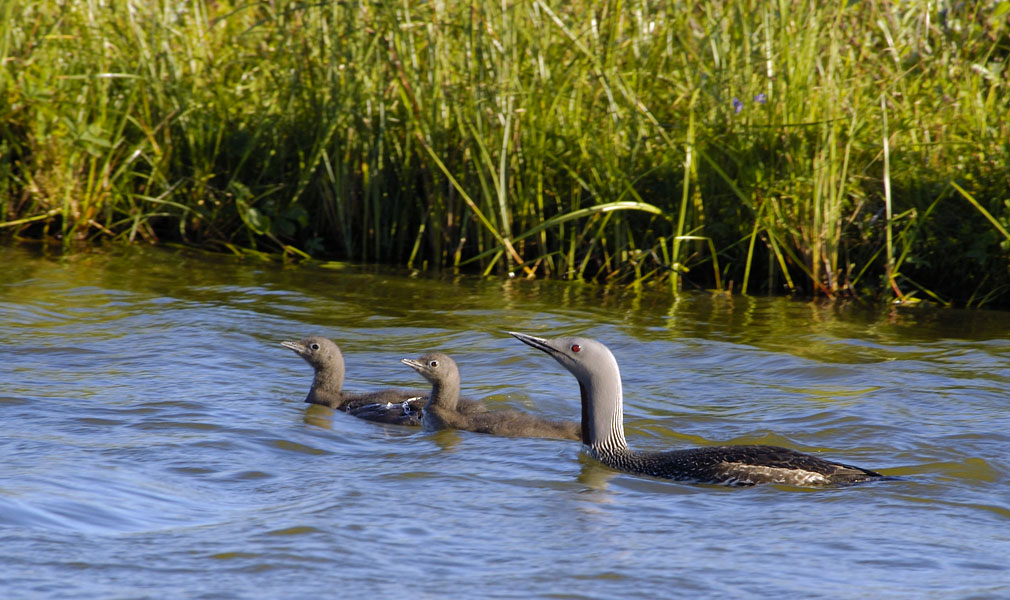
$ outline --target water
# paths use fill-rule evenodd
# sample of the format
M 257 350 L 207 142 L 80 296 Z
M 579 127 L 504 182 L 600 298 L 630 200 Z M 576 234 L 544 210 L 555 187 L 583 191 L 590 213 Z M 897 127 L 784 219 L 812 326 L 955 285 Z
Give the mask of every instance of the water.
M 0 248 L 0 590 L 4 598 L 290 598 L 329 597 L 658 598 L 662 597 L 1003 598 L 1010 596 L 1010 488 L 1006 463 L 1010 434 L 1010 317 L 1007 313 L 828 305 L 785 299 L 618 293 L 564 283 L 416 277 L 364 269 L 291 268 L 169 250 L 129 249 L 50 260 L 21 249 Z M 548 336 L 576 332 L 598 338 L 611 346 L 623 369 L 628 442 L 641 449 L 684 447 L 706 443 L 774 443 L 821 454 L 905 479 L 846 488 L 809 490 L 775 486 L 735 489 L 673 483 L 612 472 L 580 455 L 578 443 L 447 432 L 436 434 L 370 423 L 302 402 L 311 374 L 307 365 L 277 342 L 320 332 L 339 341 L 347 358 L 349 390 L 391 386 L 424 388 L 420 377 L 397 361 L 433 348 L 448 351 L 460 362 L 465 394 L 559 418 L 578 418 L 578 393 L 574 379 L 551 359 L 504 334 L 507 329 Z

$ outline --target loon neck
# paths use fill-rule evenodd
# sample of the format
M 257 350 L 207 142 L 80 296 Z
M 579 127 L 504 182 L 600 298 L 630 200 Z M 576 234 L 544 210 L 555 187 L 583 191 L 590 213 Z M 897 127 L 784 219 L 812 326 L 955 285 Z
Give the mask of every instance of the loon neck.
M 602 456 L 608 454 L 629 452 L 623 429 L 623 402 L 620 375 L 609 377 L 594 377 L 586 382 L 580 381 L 582 412 L 582 441 L 595 454 Z
M 447 380 L 437 380 L 433 382 L 431 396 L 429 400 L 428 405 L 432 407 L 438 407 L 445 410 L 454 411 L 457 409 L 457 405 L 460 392 L 460 385 L 458 379 L 447 378 Z
M 308 396 L 307 401 L 312 402 L 314 398 L 327 397 L 339 397 L 341 393 L 344 376 L 344 369 L 343 364 L 337 364 L 333 365 L 322 365 L 317 368 L 315 374 Z

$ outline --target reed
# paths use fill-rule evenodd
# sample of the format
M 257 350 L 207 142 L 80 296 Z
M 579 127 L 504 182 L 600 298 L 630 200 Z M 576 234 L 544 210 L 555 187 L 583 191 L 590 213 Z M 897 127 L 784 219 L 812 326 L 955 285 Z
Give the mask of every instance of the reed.
M 7 0 L 0 29 L 0 235 L 61 240 L 65 247 L 102 240 L 187 243 L 240 252 L 249 251 L 540 277 L 598 280 L 618 285 L 731 288 L 748 293 L 795 293 L 1009 305 L 1010 145 L 1006 3 L 823 3 L 807 0 L 684 2 L 627 1 L 576 4 L 542 0 L 461 3 L 145 2 L 126 0 L 75 2 Z

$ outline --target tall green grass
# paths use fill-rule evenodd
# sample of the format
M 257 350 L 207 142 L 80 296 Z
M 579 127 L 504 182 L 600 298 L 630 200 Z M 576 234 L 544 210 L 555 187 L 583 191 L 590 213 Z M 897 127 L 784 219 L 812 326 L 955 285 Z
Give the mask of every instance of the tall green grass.
M 240 252 L 257 251 L 526 276 L 600 280 L 620 285 L 727 288 L 748 293 L 782 292 L 1010 305 L 1010 130 L 1008 2 L 926 3 L 725 0 L 705 3 L 622 1 L 574 4 L 554 1 L 385 3 L 56 1 L 7 0 L 0 29 L 0 235 L 61 240 L 68 247 L 85 240 L 181 241 Z

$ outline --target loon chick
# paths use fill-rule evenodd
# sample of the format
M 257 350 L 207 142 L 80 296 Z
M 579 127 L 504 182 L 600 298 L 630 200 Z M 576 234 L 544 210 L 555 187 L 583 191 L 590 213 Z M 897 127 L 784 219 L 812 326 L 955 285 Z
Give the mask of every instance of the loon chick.
M 453 359 L 443 353 L 433 352 L 425 354 L 416 360 L 405 358 L 400 361 L 413 368 L 432 384 L 430 398 L 423 409 L 421 422 L 424 429 L 430 431 L 446 429 L 456 429 L 509 437 L 530 437 L 577 440 L 581 439 L 580 428 L 577 423 L 570 421 L 554 421 L 541 418 L 520 411 L 512 410 L 467 413 L 460 410 L 459 402 L 460 379 L 458 366 Z
M 363 419 L 391 424 L 420 426 L 421 410 L 427 398 L 423 393 L 392 389 L 385 389 L 373 392 L 355 393 L 342 391 L 345 369 L 342 353 L 336 343 L 324 337 L 314 336 L 298 341 L 285 341 L 280 343 L 301 356 L 316 372 L 305 402 L 324 406 L 343 411 Z
M 508 332 L 519 340 L 548 354 L 575 376 L 580 386 L 582 410 L 582 439 L 589 455 L 616 470 L 687 482 L 733 485 L 752 485 L 760 483 L 776 483 L 802 486 L 860 482 L 884 478 L 881 474 L 854 466 L 833 462 L 785 448 L 765 445 L 732 445 L 657 452 L 636 451 L 629 448 L 624 436 L 621 380 L 617 361 L 606 346 L 595 340 L 579 337 L 545 339 L 514 332 Z

